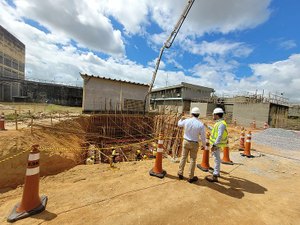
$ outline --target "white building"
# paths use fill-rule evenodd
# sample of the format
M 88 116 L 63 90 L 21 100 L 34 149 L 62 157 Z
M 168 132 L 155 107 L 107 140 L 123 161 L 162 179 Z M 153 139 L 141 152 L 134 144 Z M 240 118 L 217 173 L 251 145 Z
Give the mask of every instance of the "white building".
M 81 77 L 84 79 L 83 88 L 83 99 L 82 108 L 83 112 L 106 112 L 115 111 L 120 112 L 120 111 L 133 113 L 136 112 L 142 112 L 144 109 L 144 101 L 150 85 L 127 81 L 119 80 L 97 76 L 85 74 L 80 73 Z M 148 110 L 148 99 L 147 101 L 146 110 Z

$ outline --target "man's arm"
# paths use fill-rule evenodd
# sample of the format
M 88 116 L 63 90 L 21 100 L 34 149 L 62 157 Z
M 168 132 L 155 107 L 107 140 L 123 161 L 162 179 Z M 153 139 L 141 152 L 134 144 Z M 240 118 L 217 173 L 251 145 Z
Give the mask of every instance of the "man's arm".
M 182 116 L 180 120 L 178 122 L 178 126 L 180 127 L 184 127 L 185 123 L 185 121 L 186 117 L 184 116 Z

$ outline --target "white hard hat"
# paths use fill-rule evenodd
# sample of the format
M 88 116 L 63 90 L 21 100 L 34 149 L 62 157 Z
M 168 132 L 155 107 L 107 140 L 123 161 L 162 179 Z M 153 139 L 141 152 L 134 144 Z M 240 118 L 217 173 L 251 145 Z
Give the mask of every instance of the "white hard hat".
M 197 107 L 193 107 L 191 111 L 191 114 L 200 114 L 200 109 Z
M 213 112 L 213 114 L 224 113 L 223 109 L 221 108 L 215 108 Z

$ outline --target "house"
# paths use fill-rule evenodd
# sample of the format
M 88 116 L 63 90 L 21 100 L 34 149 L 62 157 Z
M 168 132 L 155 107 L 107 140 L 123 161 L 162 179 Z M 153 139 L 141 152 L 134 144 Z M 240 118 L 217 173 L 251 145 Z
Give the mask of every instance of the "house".
M 161 88 L 154 89 L 151 93 L 150 102 L 152 110 L 160 111 L 164 110 L 169 111 L 176 111 L 180 113 L 190 111 L 191 103 L 194 102 L 206 102 L 210 101 L 212 93 L 214 93 L 214 89 L 202 86 L 181 82 L 180 84 Z
M 95 112 L 125 112 L 132 113 L 143 112 L 144 108 L 144 101 L 149 89 L 149 85 L 145 84 L 128 81 L 113 79 L 105 77 L 91 75 L 80 73 L 80 74 L 84 81 L 83 84 L 83 98 L 82 109 L 84 113 Z M 146 100 L 146 110 L 148 110 L 148 100 Z

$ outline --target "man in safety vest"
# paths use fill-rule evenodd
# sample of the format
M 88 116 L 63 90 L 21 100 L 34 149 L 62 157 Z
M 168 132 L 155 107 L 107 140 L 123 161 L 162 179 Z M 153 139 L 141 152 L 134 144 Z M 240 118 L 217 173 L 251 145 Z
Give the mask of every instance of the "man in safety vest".
M 210 139 L 209 143 L 210 142 L 212 154 L 214 158 L 214 169 L 213 174 L 212 176 L 208 176 L 207 175 L 206 180 L 210 182 L 218 182 L 218 177 L 220 177 L 220 165 L 221 161 L 220 156 L 220 149 L 226 146 L 228 142 L 228 136 L 227 125 L 224 119 L 223 118 L 224 112 L 222 108 L 215 108 L 213 112 L 213 119 L 217 121 L 216 122 L 213 127 L 211 132 Z
M 180 162 L 178 174 L 179 179 L 183 179 L 183 174 L 184 168 L 189 154 L 190 152 L 190 162 L 189 175 L 188 182 L 192 183 L 197 181 L 198 177 L 194 175 L 197 154 L 199 146 L 199 136 L 201 136 L 202 146 L 203 150 L 206 142 L 205 139 L 205 127 L 204 125 L 198 118 L 200 114 L 200 109 L 196 107 L 194 107 L 191 111 L 191 116 L 190 118 L 186 118 L 183 116 L 178 122 L 178 126 L 180 127 L 184 127 L 184 136 L 182 152 L 182 156 Z

